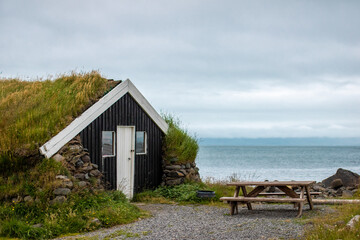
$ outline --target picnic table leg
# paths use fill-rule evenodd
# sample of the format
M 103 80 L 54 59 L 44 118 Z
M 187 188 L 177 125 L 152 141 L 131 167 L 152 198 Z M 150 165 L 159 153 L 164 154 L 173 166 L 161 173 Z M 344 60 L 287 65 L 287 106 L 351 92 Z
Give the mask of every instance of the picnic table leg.
M 234 215 L 234 214 L 236 210 L 236 214 L 238 214 L 238 202 L 230 202 L 230 215 Z M 239 196 L 240 186 L 236 186 L 235 190 L 234 197 L 238 197 Z
M 307 200 L 309 204 L 311 211 L 313 208 L 313 204 L 311 195 L 309 190 L 309 186 L 306 186 L 306 190 Z
M 241 186 L 244 198 L 245 197 L 249 196 L 247 195 L 247 191 L 245 186 Z M 248 210 L 252 210 L 252 206 L 250 202 L 245 203 L 247 204 Z
M 302 213 L 304 202 L 300 202 L 299 205 L 298 211 L 298 215 L 295 217 L 299 217 L 303 214 Z M 300 199 L 304 199 L 304 191 L 305 187 L 303 185 L 301 188 Z

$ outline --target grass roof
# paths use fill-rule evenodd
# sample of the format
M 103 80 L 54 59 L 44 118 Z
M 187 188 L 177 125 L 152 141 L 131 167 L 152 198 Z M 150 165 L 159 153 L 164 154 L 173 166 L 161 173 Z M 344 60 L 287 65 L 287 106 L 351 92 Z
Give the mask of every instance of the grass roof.
M 17 79 L 0 79 L 0 156 L 6 153 L 10 153 L 24 156 L 27 152 L 35 150 L 64 128 L 75 118 L 105 94 L 114 84 L 105 79 L 96 70 L 89 73 L 74 73 L 67 75 L 63 75 L 54 80 L 34 81 L 24 81 Z

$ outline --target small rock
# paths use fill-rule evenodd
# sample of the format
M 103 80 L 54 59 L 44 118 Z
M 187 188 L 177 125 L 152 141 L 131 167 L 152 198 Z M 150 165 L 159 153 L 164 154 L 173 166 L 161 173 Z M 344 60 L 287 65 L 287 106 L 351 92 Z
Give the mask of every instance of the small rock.
M 169 165 L 165 167 L 165 169 L 172 170 L 180 170 L 181 168 L 181 166 L 179 165 Z
M 85 175 L 85 179 L 88 180 L 90 179 L 89 174 L 87 172 Z
M 166 174 L 167 176 L 175 178 L 179 176 L 178 173 L 179 172 L 173 171 L 170 172 Z
M 85 163 L 81 160 L 78 160 L 75 164 L 76 167 L 79 168 L 83 166 L 84 164 Z
M 73 188 L 73 182 L 71 181 L 63 181 L 61 185 L 63 188 L 71 188 L 69 189 Z
M 92 224 L 98 225 L 101 225 L 101 221 L 99 219 L 95 218 L 90 221 Z
M 34 201 L 33 197 L 29 196 L 25 196 L 24 199 L 25 202 L 29 202 L 29 203 Z
M 64 196 L 57 196 L 52 200 L 50 202 L 51 205 L 55 204 L 59 204 L 64 202 L 66 201 L 66 197 Z
M 68 179 L 68 177 L 64 175 L 58 175 L 54 178 L 62 180 Z
M 331 186 L 333 189 L 337 189 L 343 186 L 343 183 L 341 179 L 336 179 L 331 182 Z
M 33 228 L 40 228 L 44 225 L 43 224 L 40 223 L 32 225 Z
M 80 188 L 84 187 L 88 184 L 84 181 L 81 181 L 77 183 Z
M 172 163 L 174 163 L 178 161 L 178 158 L 171 158 L 169 161 Z
M 349 190 L 345 190 L 347 189 L 343 190 L 342 195 L 342 197 L 349 198 L 353 196 L 353 192 Z
M 78 151 L 82 150 L 82 146 L 80 145 L 73 145 L 69 146 L 69 149 L 73 151 Z
M 71 193 L 71 190 L 68 188 L 58 188 L 54 190 L 54 194 L 57 195 L 67 195 Z
M 181 169 L 185 169 L 186 168 L 185 165 L 181 165 L 181 167 L 180 165 Z
M 74 176 L 76 179 L 83 180 L 85 178 L 85 174 L 81 173 L 77 173 L 79 174 L 75 174 Z
M 184 173 L 182 174 L 187 175 L 187 171 L 184 169 L 180 169 L 179 172 Z
M 94 169 L 98 169 L 98 165 L 96 164 L 91 164 Z
M 90 161 L 90 157 L 87 155 L 85 155 L 81 157 L 81 160 L 85 163 L 89 163 Z
M 188 163 L 185 165 L 186 169 L 190 169 L 191 168 L 191 164 L 189 163 Z
M 191 167 L 195 168 L 196 166 L 196 164 L 195 163 L 191 163 Z
M 180 177 L 184 177 L 186 175 L 179 171 L 175 173 Z
M 65 159 L 62 155 L 58 154 L 56 154 L 52 157 L 55 161 L 60 162 L 61 162 L 65 160 Z
M 355 215 L 346 225 L 346 227 L 349 227 L 350 229 L 354 228 L 355 224 L 360 220 L 360 215 Z
M 90 176 L 93 177 L 97 177 L 101 175 L 101 172 L 98 170 L 94 170 L 90 171 Z

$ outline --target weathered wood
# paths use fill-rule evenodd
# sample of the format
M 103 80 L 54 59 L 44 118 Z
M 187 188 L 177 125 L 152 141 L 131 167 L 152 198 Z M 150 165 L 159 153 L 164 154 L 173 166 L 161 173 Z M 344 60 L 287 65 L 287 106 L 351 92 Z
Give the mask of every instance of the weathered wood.
M 263 186 L 258 186 L 250 192 L 247 196 L 250 197 L 255 197 L 264 190 L 265 190 L 265 187 Z
M 360 199 L 313 199 L 312 202 L 314 204 L 360 204 Z
M 305 186 L 307 199 L 308 202 L 311 210 L 313 209 L 313 207 L 312 198 L 310 194 L 309 187 L 307 186 Z
M 302 211 L 304 203 L 305 202 L 299 202 L 298 209 L 298 215 L 295 217 L 300 217 L 302 215 Z M 300 199 L 305 200 L 304 196 L 304 192 L 305 188 L 303 185 L 301 188 L 300 197 Z
M 282 192 L 266 192 L 262 193 L 259 193 L 258 196 L 287 196 L 286 193 Z M 319 195 L 323 193 L 320 192 L 310 192 L 310 195 Z M 295 190 L 295 193 L 300 194 L 300 192 L 296 192 Z
M 276 181 L 262 182 L 253 181 L 249 182 L 234 182 L 226 184 L 229 186 L 304 186 L 313 184 L 316 181 Z
M 248 197 L 223 197 L 219 200 L 226 202 L 274 202 L 285 203 L 304 202 L 306 201 L 306 199 L 296 198 L 274 198 Z
M 296 193 L 295 192 L 295 191 L 286 186 L 278 186 L 278 188 L 289 196 L 293 198 L 297 198 L 300 196 Z
M 248 197 L 247 191 L 245 186 L 241 186 L 243 194 L 244 197 Z M 248 202 L 247 204 L 246 202 L 248 209 L 248 210 L 252 210 L 252 206 L 250 202 Z
M 230 215 L 233 215 L 236 210 L 236 214 L 238 214 L 238 203 L 236 202 L 233 203 L 235 204 L 230 204 L 231 210 L 230 210 L 232 214 Z M 238 197 L 239 195 L 240 190 L 240 186 L 236 186 L 234 194 L 234 197 Z

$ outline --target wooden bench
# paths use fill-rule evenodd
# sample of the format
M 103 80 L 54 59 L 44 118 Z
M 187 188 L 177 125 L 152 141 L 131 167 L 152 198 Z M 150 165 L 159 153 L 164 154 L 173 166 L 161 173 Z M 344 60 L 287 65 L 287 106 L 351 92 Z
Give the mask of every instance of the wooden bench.
M 314 183 L 313 181 L 277 181 L 271 182 L 268 181 L 264 182 L 235 182 L 226 184 L 230 186 L 235 186 L 235 192 L 233 197 L 223 197 L 219 200 L 229 203 L 230 207 L 230 214 L 238 213 L 238 203 L 246 203 L 249 210 L 252 210 L 251 202 L 267 202 L 290 203 L 294 203 L 294 206 L 298 206 L 298 213 L 297 217 L 301 217 L 303 206 L 306 200 L 309 204 L 311 210 L 313 207 L 312 199 L 311 195 L 315 195 L 322 194 L 319 192 L 309 192 L 310 185 Z M 271 193 L 263 192 L 269 186 L 276 187 L 283 192 L 275 192 Z M 260 195 L 267 196 L 275 195 L 282 196 L 289 196 L 286 198 L 276 198 L 256 197 Z M 247 193 L 246 186 L 257 186 L 249 193 Z M 292 188 L 295 187 L 300 188 L 300 192 L 295 192 Z M 239 197 L 240 187 L 243 193 L 243 197 Z
M 259 193 L 258 196 L 288 196 L 283 192 L 262 192 L 264 193 Z M 321 192 L 310 192 L 310 195 L 320 195 L 323 193 Z M 296 192 L 294 193 L 300 194 L 300 192 Z
M 295 198 L 277 198 L 251 197 L 224 197 L 220 198 L 221 201 L 229 203 L 230 202 L 270 202 L 289 203 L 294 203 L 305 202 L 306 200 L 307 199 Z

